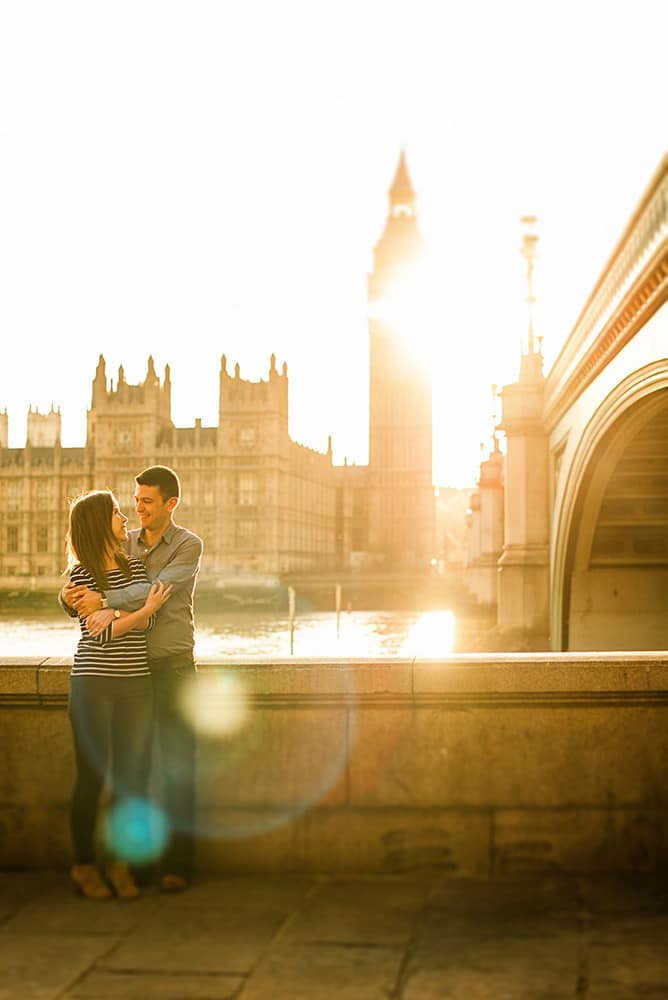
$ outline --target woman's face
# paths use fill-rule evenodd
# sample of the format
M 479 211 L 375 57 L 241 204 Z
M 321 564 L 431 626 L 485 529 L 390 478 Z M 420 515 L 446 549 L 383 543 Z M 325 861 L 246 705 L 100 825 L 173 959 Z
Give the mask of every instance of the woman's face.
M 120 542 L 125 541 L 128 537 L 127 527 L 128 519 L 121 511 L 116 500 L 114 498 L 111 526 L 114 537 Z

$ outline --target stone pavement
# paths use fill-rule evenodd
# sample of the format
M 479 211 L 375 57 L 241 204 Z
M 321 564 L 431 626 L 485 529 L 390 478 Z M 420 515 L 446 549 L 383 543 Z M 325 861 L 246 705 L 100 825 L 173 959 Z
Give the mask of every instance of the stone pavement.
M 242 1000 L 436 1000 L 522 1000 L 668 998 L 668 881 L 654 876 L 540 877 L 495 882 L 463 879 L 423 871 L 401 876 L 343 876 L 287 875 L 199 876 L 193 888 L 179 896 L 165 896 L 149 885 L 140 901 L 95 903 L 75 897 L 63 872 L 0 873 L 0 1000 L 222 1000 L 227 997 Z

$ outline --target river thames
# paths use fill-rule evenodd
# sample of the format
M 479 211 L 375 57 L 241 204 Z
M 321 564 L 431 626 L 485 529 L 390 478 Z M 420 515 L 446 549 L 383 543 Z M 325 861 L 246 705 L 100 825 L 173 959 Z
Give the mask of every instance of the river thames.
M 412 656 L 439 657 L 455 652 L 465 652 L 475 646 L 477 636 L 492 624 L 488 621 L 458 617 L 452 610 L 400 611 L 342 611 L 338 617 L 335 612 L 314 611 L 296 615 L 292 631 L 287 613 L 265 609 L 212 611 L 207 609 L 196 613 L 196 657 L 203 661 L 213 657 L 233 660 L 254 657 L 340 657 Z M 77 625 L 56 608 L 51 610 L 25 608 L 0 613 L 0 652 L 3 657 L 68 657 L 73 654 L 78 635 Z

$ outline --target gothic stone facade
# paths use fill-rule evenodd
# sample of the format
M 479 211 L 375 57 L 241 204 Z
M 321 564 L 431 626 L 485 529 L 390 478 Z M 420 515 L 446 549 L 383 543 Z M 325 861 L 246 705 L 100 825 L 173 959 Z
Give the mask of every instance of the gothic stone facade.
M 323 454 L 295 443 L 288 435 L 288 381 L 286 365 L 279 374 L 272 356 L 268 380 L 254 383 L 242 379 L 237 365 L 233 376 L 228 373 L 224 357 L 220 373 L 220 426 L 176 428 L 170 419 L 170 367 L 160 382 L 150 358 L 146 378 L 140 385 L 127 384 L 121 367 L 116 386 L 107 384 L 104 358 L 100 358 L 93 386 L 84 448 L 63 448 L 60 444 L 60 414 L 30 414 L 27 446 L 23 449 L 10 449 L 0 440 L 0 487 L 1 533 L 0 578 L 53 577 L 62 572 L 69 500 L 88 488 L 112 488 L 125 511 L 131 512 L 135 473 L 151 464 L 165 464 L 178 470 L 184 495 L 177 519 L 204 537 L 206 549 L 203 579 L 242 573 L 278 574 L 333 569 L 335 557 L 336 481 L 330 449 Z
M 373 315 L 379 303 L 390 303 L 406 272 L 420 259 L 421 243 L 415 210 L 415 196 L 403 152 L 390 190 L 387 224 L 374 250 L 374 267 L 369 279 L 370 401 L 368 466 L 333 466 L 331 440 L 325 454 L 295 443 L 288 434 L 288 377 L 285 363 L 279 373 L 272 355 L 267 379 L 256 382 L 241 379 L 238 363 L 231 375 L 223 354 L 219 379 L 219 419 L 217 427 L 176 428 L 171 421 L 171 379 L 168 365 L 161 382 L 150 357 L 144 382 L 128 385 L 121 366 L 116 385 L 108 381 L 104 359 L 101 355 L 93 381 L 85 447 L 61 448 L 60 412 L 29 413 L 26 448 L 8 448 L 8 415 L 0 413 L 0 579 L 54 577 L 62 572 L 69 500 L 89 488 L 112 488 L 125 512 L 133 509 L 134 474 L 152 464 L 173 466 L 181 479 L 184 494 L 177 518 L 204 538 L 205 552 L 202 579 L 216 580 L 238 574 L 322 573 L 360 569 L 382 570 L 427 569 L 434 554 L 434 494 L 432 486 L 431 386 L 428 377 L 411 359 L 406 335 L 393 320 Z

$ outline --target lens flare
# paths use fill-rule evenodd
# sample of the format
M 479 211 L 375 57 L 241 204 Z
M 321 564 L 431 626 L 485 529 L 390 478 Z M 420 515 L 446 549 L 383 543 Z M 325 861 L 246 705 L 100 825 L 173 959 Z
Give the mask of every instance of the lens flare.
M 104 833 L 106 844 L 114 856 L 127 862 L 140 864 L 152 861 L 162 853 L 169 837 L 169 825 L 167 819 L 161 809 L 149 801 L 141 798 L 129 798 L 113 806 L 107 815 Z
M 190 722 L 195 730 L 208 737 L 226 738 L 240 730 L 245 724 L 248 714 L 248 701 L 242 682 L 230 671 L 217 671 L 209 673 L 199 673 L 183 690 L 180 707 L 183 714 Z
M 316 804 L 325 801 L 345 773 L 349 752 L 356 739 L 357 713 L 357 692 L 355 668 L 348 665 L 341 672 L 347 710 L 319 713 L 297 711 L 294 716 L 281 704 L 274 706 L 260 698 L 252 698 L 245 671 L 234 667 L 224 670 L 214 668 L 199 672 L 197 688 L 190 692 L 187 712 L 199 731 L 197 769 L 200 806 L 196 815 L 196 835 L 209 841 L 238 840 L 265 835 L 274 830 L 289 826 Z M 283 668 L 274 660 L 274 670 Z

